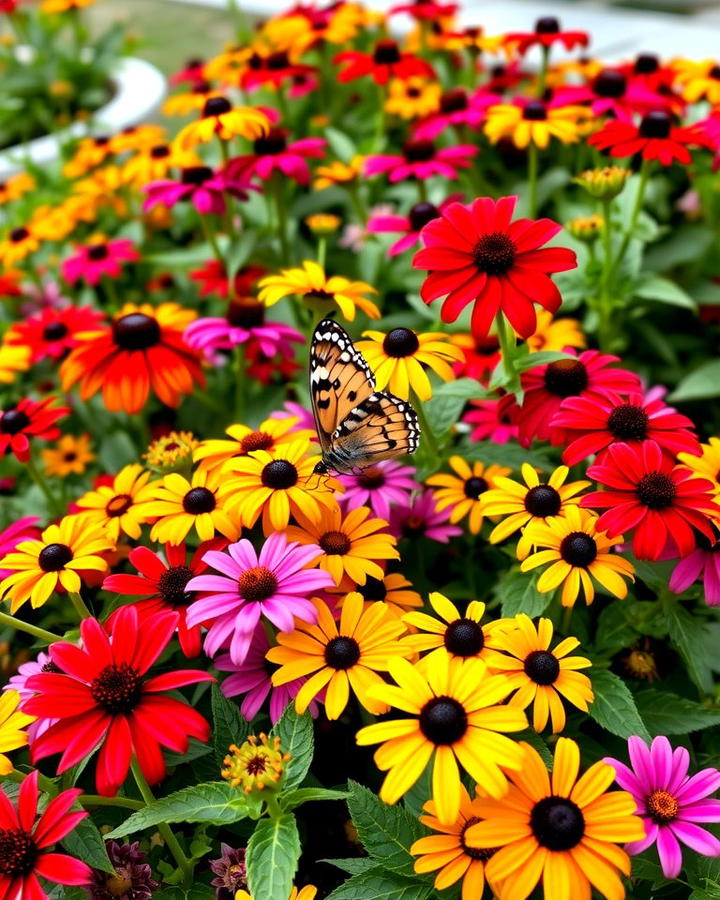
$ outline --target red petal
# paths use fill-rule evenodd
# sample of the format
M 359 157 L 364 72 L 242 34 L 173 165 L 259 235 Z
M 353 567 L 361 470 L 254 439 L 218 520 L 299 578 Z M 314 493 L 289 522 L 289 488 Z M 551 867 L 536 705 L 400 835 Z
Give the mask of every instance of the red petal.
M 177 670 L 177 671 L 165 673 L 154 677 L 144 683 L 143 688 L 145 692 L 152 693 L 168 691 L 176 689 L 187 685 L 204 681 L 215 681 L 214 677 L 208 673 L 203 672 L 196 670 Z
M 51 800 L 38 822 L 33 833 L 33 837 L 37 845 L 41 848 L 48 846 L 60 840 L 74 828 L 79 821 L 89 815 L 83 810 L 70 814 L 69 811 L 81 793 L 81 789 L 70 789 L 63 792 Z
M 37 874 L 46 879 L 60 884 L 84 886 L 90 884 L 92 877 L 92 871 L 89 866 L 79 860 L 64 854 L 54 853 L 43 853 L 38 858 L 34 867 Z
M 97 761 L 96 780 L 98 791 L 102 796 L 115 796 L 119 788 L 126 779 L 130 766 L 132 749 L 131 734 L 126 716 L 118 715 L 112 719 L 105 742 L 101 748 Z

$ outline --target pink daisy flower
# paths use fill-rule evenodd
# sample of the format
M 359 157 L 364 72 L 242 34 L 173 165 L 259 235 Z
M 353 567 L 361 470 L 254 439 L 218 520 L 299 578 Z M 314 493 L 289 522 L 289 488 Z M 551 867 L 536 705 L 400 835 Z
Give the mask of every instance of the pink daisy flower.
M 720 772 L 714 768 L 706 768 L 691 777 L 688 773 L 690 758 L 688 750 L 683 747 L 673 749 L 665 736 L 657 736 L 649 749 L 641 737 L 633 736 L 628 740 L 628 750 L 632 769 L 612 757 L 604 761 L 613 766 L 619 786 L 633 795 L 637 803 L 637 813 L 644 819 L 646 838 L 626 845 L 627 852 L 635 856 L 656 843 L 661 866 L 667 879 L 677 878 L 682 868 L 681 843 L 703 856 L 720 857 L 720 840 L 695 823 L 720 823 L 720 799 L 706 799 L 720 787 Z
M 365 162 L 365 173 L 370 176 L 380 174 L 388 174 L 390 183 L 396 183 L 412 177 L 422 181 L 437 174 L 453 181 L 458 177 L 458 170 L 469 168 L 473 157 L 479 152 L 477 146 L 460 144 L 450 147 L 436 148 L 431 140 L 412 139 L 403 143 L 403 155 L 382 155 L 369 156 Z
M 254 141 L 252 154 L 236 157 L 229 162 L 225 170 L 229 178 L 256 175 L 263 181 L 269 180 L 275 172 L 293 179 L 300 185 L 308 185 L 310 178 L 310 170 L 306 159 L 317 159 L 323 157 L 327 142 L 321 138 L 308 138 L 288 143 L 288 131 L 280 128 L 271 128 L 266 134 Z
M 472 429 L 470 436 L 473 441 L 489 440 L 497 444 L 504 444 L 518 439 L 519 429 L 516 419 L 517 408 L 514 395 L 506 395 L 499 400 L 474 400 L 470 401 L 471 410 L 462 417 L 462 421 L 471 425 Z
M 298 403 L 291 401 L 286 401 L 283 405 L 282 410 L 275 411 L 270 414 L 270 419 L 279 419 L 296 418 L 297 422 L 292 426 L 291 431 L 301 431 L 310 430 L 316 434 L 314 420 L 312 412 Z
M 202 559 L 221 575 L 206 574 L 193 578 L 187 585 L 188 590 L 202 591 L 206 594 L 188 607 L 186 620 L 189 627 L 211 622 L 205 641 L 205 653 L 211 657 L 228 644 L 231 658 L 235 664 L 241 664 L 248 654 L 258 621 L 264 616 L 281 631 L 290 632 L 294 627 L 293 616 L 315 623 L 316 611 L 308 595 L 335 583 L 325 570 L 307 568 L 321 552 L 317 545 L 301 546 L 294 542 L 288 543 L 284 534 L 273 534 L 266 540 L 258 555 L 248 539 L 229 545 L 225 552 L 209 551 Z
M 675 593 L 682 593 L 697 581 L 702 581 L 705 600 L 709 606 L 720 606 L 720 541 L 710 542 L 705 536 L 696 533 L 697 547 L 690 554 L 680 560 L 675 567 L 669 581 L 669 588 Z
M 388 250 L 388 256 L 395 256 L 414 246 L 420 239 L 420 232 L 427 223 L 439 217 L 447 206 L 462 199 L 462 194 L 454 194 L 447 198 L 438 206 L 428 202 L 420 202 L 411 207 L 407 216 L 378 214 L 371 216 L 366 227 L 368 233 L 401 233 L 402 235 Z
M 390 511 L 389 530 L 396 538 L 406 537 L 414 540 L 423 537 L 443 543 L 448 543 L 450 538 L 462 534 L 462 528 L 449 523 L 450 509 L 440 511 L 436 510 L 434 492 L 427 489 L 424 493 L 416 494 L 406 506 L 394 506 Z
M 345 492 L 339 499 L 345 512 L 361 506 L 369 506 L 376 517 L 389 520 L 391 505 L 408 506 L 411 492 L 422 489 L 421 485 L 414 480 L 415 469 L 395 461 L 385 460 L 374 466 L 368 467 L 357 474 L 347 474 L 339 476 L 338 480 L 345 486 Z
M 670 107 L 667 97 L 653 91 L 638 81 L 631 81 L 618 69 L 607 68 L 601 71 L 590 84 L 583 86 L 568 86 L 561 88 L 555 92 L 550 104 L 552 108 L 573 105 L 588 105 L 596 117 L 605 115 L 623 122 L 633 122 L 636 114 L 643 115 L 655 110 L 668 111 Z
M 256 627 L 248 653 L 244 661 L 239 664 L 234 664 L 229 653 L 223 654 L 215 659 L 213 664 L 218 670 L 231 673 L 221 684 L 222 693 L 228 698 L 246 694 L 240 706 L 240 712 L 246 719 L 251 720 L 256 716 L 269 694 L 270 697 L 269 708 L 270 717 L 273 724 L 280 718 L 287 705 L 293 701 L 300 688 L 307 679 L 302 677 L 280 686 L 273 686 L 271 678 L 272 672 L 278 667 L 266 661 L 266 655 L 270 647 L 265 629 L 260 625 Z M 309 708 L 313 716 L 317 716 L 318 706 L 316 702 L 312 701 Z
M 122 263 L 139 261 L 140 257 L 131 240 L 126 239 L 107 240 L 100 238 L 89 244 L 77 247 L 75 255 L 64 261 L 61 267 L 63 277 L 70 285 L 82 280 L 91 286 L 97 285 L 103 276 L 114 278 L 120 277 Z
M 479 129 L 485 120 L 487 111 L 490 107 L 504 102 L 502 95 L 482 89 L 470 95 L 465 88 L 457 87 L 442 94 L 438 110 L 417 123 L 413 131 L 414 138 L 424 140 L 432 140 L 448 128 L 466 126 L 474 130 Z
M 226 209 L 226 194 L 241 200 L 248 200 L 248 190 L 255 188 L 250 182 L 250 174 L 242 172 L 232 177 L 220 171 L 216 171 L 206 166 L 194 166 L 183 169 L 179 181 L 164 179 L 149 183 L 141 189 L 148 195 L 143 204 L 143 210 L 149 210 L 160 204 L 170 207 L 183 200 L 189 200 L 200 214 L 211 214 L 222 215 Z
M 15 690 L 19 693 L 22 702 L 34 696 L 35 692 L 27 687 L 27 681 L 29 677 L 42 673 L 60 671 L 47 653 L 41 650 L 35 660 L 28 661 L 19 666 L 17 671 L 2 688 L 2 690 Z M 27 727 L 29 746 L 52 725 L 60 720 L 52 718 L 38 718 Z
M 40 522 L 40 518 L 35 516 L 28 516 L 20 519 L 10 525 L 0 533 L 0 560 L 8 554 L 14 551 L 20 542 L 31 540 L 36 540 L 40 538 L 41 530 L 37 527 L 37 523 Z M 0 569 L 0 581 L 12 573 L 11 570 Z

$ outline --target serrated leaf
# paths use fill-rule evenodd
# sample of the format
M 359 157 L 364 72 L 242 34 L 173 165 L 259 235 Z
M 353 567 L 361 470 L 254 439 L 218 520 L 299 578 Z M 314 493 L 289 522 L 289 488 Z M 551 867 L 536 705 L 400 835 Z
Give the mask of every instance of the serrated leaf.
M 720 709 L 708 707 L 668 692 L 648 689 L 635 693 L 635 702 L 642 718 L 652 736 L 663 735 L 684 735 L 720 724 Z
M 418 880 L 409 880 L 397 875 L 372 870 L 361 874 L 355 875 L 328 895 L 327 900 L 382 900 L 425 900 L 433 894 L 432 885 Z
M 450 429 L 458 420 L 466 404 L 469 399 L 482 399 L 488 397 L 488 390 L 475 379 L 463 378 L 440 385 L 434 389 L 433 397 L 425 405 L 426 417 L 436 435 L 442 435 Z
M 293 790 L 287 793 L 283 793 L 281 802 L 284 809 L 289 811 L 307 802 L 320 801 L 342 800 L 348 797 L 347 791 L 310 787 Z
M 551 471 L 555 468 L 556 463 L 542 451 L 525 449 L 514 443 L 500 444 L 487 440 L 460 445 L 456 452 L 468 461 L 479 460 L 489 465 L 493 464 L 504 465 L 519 470 L 524 462 L 542 470 Z
M 266 818 L 259 821 L 247 845 L 246 858 L 248 886 L 254 900 L 279 900 L 290 895 L 293 885 L 293 881 L 301 851 L 300 839 L 295 818 L 291 813 L 285 813 L 275 818 Z
M 221 763 L 226 755 L 231 744 L 241 745 L 246 739 L 249 733 L 249 723 L 242 715 L 237 704 L 224 696 L 217 683 L 213 683 L 211 689 L 211 704 L 213 723 L 213 743 L 217 762 Z
M 61 841 L 63 848 L 72 856 L 78 858 L 92 867 L 101 871 L 115 874 L 115 870 L 108 856 L 104 839 L 90 818 L 85 818 L 68 834 Z
M 523 612 L 532 618 L 542 615 L 552 600 L 553 592 L 539 593 L 536 588 L 539 573 L 524 573 L 516 569 L 509 569 L 500 579 L 495 586 L 492 594 L 501 602 L 502 616 L 511 617 Z
M 518 741 L 523 741 L 531 745 L 540 755 L 549 770 L 552 771 L 554 758 L 552 753 L 543 737 L 532 729 L 528 729 L 514 734 L 513 738 Z
M 707 629 L 703 620 L 695 617 L 676 601 L 671 600 L 664 604 L 664 608 L 669 636 L 672 642 L 682 657 L 686 665 L 689 676 L 703 692 L 710 693 L 713 688 L 712 665 L 705 646 L 706 633 Z
M 291 758 L 287 763 L 283 789 L 284 793 L 300 784 L 306 775 L 312 761 L 314 750 L 314 734 L 312 717 L 307 711 L 302 715 L 297 714 L 294 703 L 290 703 L 271 731 L 271 735 L 280 737 L 282 751 L 290 754 Z
M 425 833 L 417 819 L 401 806 L 388 806 L 375 794 L 356 782 L 349 781 L 348 786 L 349 790 L 348 807 L 361 842 L 369 855 L 380 862 L 385 870 L 408 875 L 413 875 L 413 858 L 408 850 L 413 842 Z
M 602 727 L 613 734 L 626 739 L 635 734 L 649 741 L 650 736 L 638 712 L 633 696 L 621 678 L 609 671 L 600 669 L 592 672 L 591 679 L 595 698 L 589 709 L 590 716 Z
M 367 857 L 352 857 L 354 858 L 322 859 L 319 862 L 324 862 L 332 865 L 351 875 L 360 874 L 379 867 L 379 863 L 371 858 Z
M 230 824 L 247 817 L 243 794 L 226 782 L 210 782 L 182 789 L 157 800 L 145 808 L 134 813 L 123 823 L 111 832 L 107 837 L 115 839 L 152 827 L 162 822 L 176 822 L 222 824 Z

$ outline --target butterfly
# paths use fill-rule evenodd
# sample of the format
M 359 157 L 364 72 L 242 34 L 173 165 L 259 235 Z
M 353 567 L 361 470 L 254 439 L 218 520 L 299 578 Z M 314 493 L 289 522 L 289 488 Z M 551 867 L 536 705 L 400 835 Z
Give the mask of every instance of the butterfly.
M 311 344 L 309 370 L 312 409 L 323 458 L 314 469 L 317 474 L 325 474 L 330 471 L 342 474 L 364 468 L 380 461 L 412 453 L 416 450 L 419 444 L 420 430 L 416 413 L 410 404 L 389 393 L 375 391 L 375 379 L 371 369 L 344 329 L 334 320 L 324 319 L 316 327 Z

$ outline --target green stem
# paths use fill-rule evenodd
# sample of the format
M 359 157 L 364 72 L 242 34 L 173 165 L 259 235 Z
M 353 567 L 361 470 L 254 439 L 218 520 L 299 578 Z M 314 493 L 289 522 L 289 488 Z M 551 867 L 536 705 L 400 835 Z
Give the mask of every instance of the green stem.
M 193 873 L 193 864 L 186 856 L 173 832 L 167 823 L 163 822 L 157 826 L 160 833 L 183 875 L 183 882 L 186 887 L 192 883 Z M 149 806 L 155 802 L 155 798 L 136 758 L 132 758 L 131 765 L 132 772 L 145 805 Z
M 542 59 L 538 82 L 538 91 L 537 95 L 539 99 L 543 100 L 545 92 L 547 75 L 549 65 L 550 47 L 548 46 L 542 46 Z
M 86 794 L 81 794 L 78 798 L 78 802 L 84 806 L 93 806 L 98 807 L 102 806 L 109 807 L 117 807 L 138 810 L 145 808 L 146 804 L 141 801 L 123 797 L 106 797 L 98 795 Z
M 244 412 L 246 396 L 246 365 L 245 344 L 241 343 L 235 349 L 236 378 L 235 391 L 235 413 L 236 421 L 240 421 Z
M 538 147 L 531 141 L 528 148 L 528 218 L 534 218 L 537 212 L 537 193 L 538 171 Z
M 266 806 L 266 811 L 271 819 L 277 819 L 282 815 L 282 811 L 278 803 L 277 797 L 272 793 L 268 793 L 265 798 Z
M 374 143 L 378 150 L 381 150 L 385 143 L 386 125 L 386 109 L 385 111 L 386 95 L 383 86 L 378 84 L 377 86 L 376 115 Z
M 417 179 L 419 201 L 422 203 L 426 203 L 428 198 L 427 197 L 427 188 L 425 182 L 421 179 Z
M 568 635 L 573 611 L 573 606 L 569 607 L 565 607 L 563 610 L 562 621 L 562 625 L 561 629 L 563 634 Z
M 71 601 L 73 606 L 81 621 L 86 618 L 91 618 L 92 614 L 84 602 L 79 592 L 68 591 L 68 595 Z
M 327 238 L 324 236 L 320 236 L 318 242 L 317 262 L 324 271 L 325 268 L 326 258 L 327 242 Z
M 50 490 L 46 482 L 44 477 L 37 467 L 34 460 L 31 456 L 27 462 L 27 469 L 31 477 L 44 495 L 49 505 L 51 513 L 55 516 L 63 516 L 64 510 L 59 501 Z
M 368 215 L 359 193 L 357 184 L 351 183 L 347 189 L 353 205 L 362 225 L 366 226 L 368 219 Z
M 201 226 L 205 236 L 210 245 L 217 260 L 224 266 L 225 262 L 222 252 L 219 247 L 212 223 L 210 221 L 209 216 L 201 215 L 200 218 Z
M 500 347 L 503 366 L 508 379 L 507 389 L 511 390 L 516 378 L 516 372 L 514 362 L 516 342 L 516 338 L 514 333 L 501 310 L 496 314 L 495 321 L 497 334 Z
M 44 629 L 18 619 L 11 615 L 0 611 L 0 624 L 18 631 L 24 632 L 42 641 L 46 644 L 50 644 L 60 640 L 60 637 Z
M 616 268 L 622 263 L 633 235 L 637 222 L 640 213 L 642 208 L 650 171 L 650 161 L 645 159 L 642 162 L 640 172 L 640 181 L 634 205 L 631 214 L 630 220 L 614 264 Z
M 600 348 L 606 352 L 610 349 L 612 338 L 612 300 L 610 287 L 613 264 L 611 233 L 611 200 L 606 199 L 602 201 L 603 215 L 602 239 L 603 243 L 603 263 L 601 275 L 601 281 L 600 302 L 598 312 L 599 321 L 598 336 Z
M 423 401 L 419 397 L 411 388 L 412 404 L 417 415 L 421 431 L 422 438 L 427 442 L 434 457 L 439 461 L 440 455 L 440 449 L 435 435 L 429 423 L 425 414 Z
M 281 261 L 281 265 L 288 265 L 290 261 L 290 251 L 287 230 L 287 214 L 283 199 L 282 180 L 275 172 L 272 179 L 272 187 L 277 216 L 277 228 L 280 246 Z

